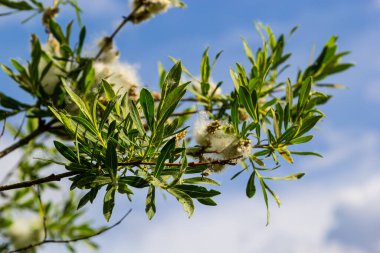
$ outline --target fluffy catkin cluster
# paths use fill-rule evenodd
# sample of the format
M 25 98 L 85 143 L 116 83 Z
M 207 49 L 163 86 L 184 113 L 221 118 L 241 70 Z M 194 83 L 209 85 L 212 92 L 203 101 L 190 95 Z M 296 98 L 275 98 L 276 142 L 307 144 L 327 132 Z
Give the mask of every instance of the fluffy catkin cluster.
M 135 67 L 127 63 L 120 62 L 119 58 L 120 58 L 119 52 L 115 46 L 111 43 L 106 43 L 107 38 L 103 38 L 98 44 L 100 48 L 106 45 L 105 49 L 97 61 L 94 62 L 93 66 L 95 73 L 95 83 L 99 84 L 103 78 L 104 79 L 111 84 L 115 92 L 116 93 L 123 96 L 126 93 L 128 93 L 129 98 L 133 99 L 137 98 L 138 94 L 139 83 L 140 83 L 137 72 Z
M 132 9 L 136 10 L 132 18 L 132 22 L 136 24 L 140 23 L 153 17 L 157 14 L 162 12 L 166 12 L 172 5 L 172 1 L 168 0 L 131 0 L 130 3 Z
M 214 160 L 234 160 L 238 158 L 244 158 L 249 156 L 252 149 L 252 145 L 250 140 L 240 139 L 233 133 L 232 128 L 228 123 L 209 119 L 209 118 L 206 112 L 201 112 L 198 118 L 195 123 L 194 128 L 194 137 L 196 141 L 199 145 L 203 147 L 209 152 L 204 155 L 204 158 L 211 161 Z M 218 172 L 222 171 L 225 167 L 225 165 L 212 165 L 209 169 L 210 172 Z
M 12 244 L 15 248 L 19 248 L 24 247 L 33 243 L 39 242 L 43 237 L 43 232 L 42 223 L 41 219 L 37 217 L 34 217 L 30 219 L 22 218 L 18 218 L 12 223 L 7 232 L 7 235 L 10 239 Z

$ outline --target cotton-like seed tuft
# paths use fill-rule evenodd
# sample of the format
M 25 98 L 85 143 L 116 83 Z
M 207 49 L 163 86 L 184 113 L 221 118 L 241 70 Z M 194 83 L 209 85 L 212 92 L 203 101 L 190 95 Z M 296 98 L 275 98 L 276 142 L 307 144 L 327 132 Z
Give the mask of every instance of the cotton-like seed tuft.
M 14 221 L 11 225 L 7 231 L 7 235 L 11 240 L 11 242 L 15 248 L 19 248 L 24 247 L 31 244 L 39 241 L 43 238 L 43 234 L 42 221 L 39 217 L 34 217 L 28 219 L 24 218 L 20 218 L 14 219 Z
M 131 7 L 133 10 L 139 7 L 132 17 L 132 22 L 136 24 L 149 19 L 153 17 L 157 14 L 160 13 L 165 12 L 172 6 L 172 2 L 169 0 L 133 0 L 129 3 L 131 3 Z

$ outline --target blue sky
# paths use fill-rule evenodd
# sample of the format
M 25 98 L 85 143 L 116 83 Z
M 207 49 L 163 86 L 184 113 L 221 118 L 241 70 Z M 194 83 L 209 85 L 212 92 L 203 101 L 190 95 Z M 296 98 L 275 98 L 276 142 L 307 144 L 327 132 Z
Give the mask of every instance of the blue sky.
M 340 49 L 352 52 L 345 60 L 356 63 L 356 67 L 345 73 L 333 77 L 329 80 L 348 85 L 348 90 L 333 91 L 334 97 L 329 104 L 321 108 L 327 115 L 316 132 L 316 137 L 306 148 L 322 153 L 324 158 L 298 159 L 294 165 L 282 168 L 284 174 L 296 171 L 306 171 L 306 177 L 297 182 L 277 182 L 273 184 L 284 205 L 279 209 L 271 203 L 271 225 L 265 228 L 265 208 L 260 193 L 252 200 L 245 198 L 244 189 L 248 174 L 236 181 L 229 180 L 236 170 L 232 168 L 217 178 L 222 182 L 223 197 L 218 198 L 219 205 L 214 208 L 198 207 L 194 216 L 189 220 L 176 202 L 170 198 L 159 200 L 157 216 L 151 222 L 146 219 L 143 205 L 146 192 L 136 194 L 134 203 L 130 204 L 124 199 L 119 199 L 113 218 L 114 222 L 131 206 L 135 209 L 124 223 L 98 239 L 102 248 L 100 252 L 161 252 L 290 252 L 365 253 L 380 252 L 380 205 L 378 199 L 380 195 L 380 118 L 378 114 L 380 107 L 380 0 L 286 1 L 242 0 L 238 1 L 216 0 L 203 1 L 188 0 L 186 9 L 180 10 L 174 9 L 138 26 L 127 26 L 116 40 L 123 60 L 139 66 L 139 74 L 144 85 L 154 88 L 158 80 L 157 62 L 162 61 L 166 67 L 171 66 L 167 56 L 179 57 L 192 72 L 197 73 L 202 52 L 208 46 L 213 54 L 223 49 L 223 54 L 213 76 L 213 80 L 223 80 L 227 90 L 231 83 L 227 70 L 237 62 L 246 63 L 240 37 L 245 37 L 253 48 L 260 43 L 252 22 L 260 21 L 271 26 L 276 34 L 287 33 L 294 25 L 300 28 L 288 43 L 288 51 L 293 53 L 291 61 L 293 67 L 288 75 L 293 76 L 296 70 L 307 63 L 314 45 L 318 52 L 331 35 L 338 35 Z M 127 1 L 106 0 L 82 1 L 84 13 L 83 20 L 88 27 L 88 39 L 89 45 L 102 35 L 109 34 L 128 9 Z M 0 62 L 7 63 L 11 57 L 27 60 L 28 54 L 29 33 L 43 34 L 36 19 L 25 25 L 20 25 L 21 16 L 4 17 L 0 20 L 1 44 Z M 0 78 L 0 89 L 28 100 L 2 72 Z M 89 215 L 98 224 L 103 224 L 100 201 L 89 207 Z M 58 18 L 63 21 L 72 18 L 72 11 L 64 11 Z M 61 246 L 48 246 L 44 252 L 56 251 L 65 252 Z M 90 252 L 86 247 L 80 252 Z M 0 142 L 1 147 L 5 146 L 5 142 Z

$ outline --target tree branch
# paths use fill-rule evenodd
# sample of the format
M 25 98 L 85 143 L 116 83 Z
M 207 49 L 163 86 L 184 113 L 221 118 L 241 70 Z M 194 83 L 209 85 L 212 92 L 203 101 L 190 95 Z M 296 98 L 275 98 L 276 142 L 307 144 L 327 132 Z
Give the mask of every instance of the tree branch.
M 183 116 L 199 113 L 202 111 L 206 111 L 205 110 L 195 110 L 191 111 L 185 111 L 171 114 L 170 117 L 174 117 Z M 213 108 L 208 110 L 207 111 L 219 111 L 223 108 Z
M 132 209 L 130 209 L 120 220 L 111 226 L 105 228 L 101 230 L 94 234 L 89 235 L 71 239 L 65 240 L 60 240 L 44 239 L 43 241 L 33 244 L 29 244 L 31 245 L 21 248 L 17 249 L 7 252 L 8 253 L 12 253 L 24 251 L 33 248 L 40 246 L 44 244 L 53 243 L 61 243 L 66 244 L 89 239 L 96 236 L 100 235 L 112 229 L 122 223 L 125 218 L 131 213 Z
M 97 54 L 94 59 L 97 60 L 101 55 L 104 51 L 110 44 L 123 27 L 127 24 L 128 21 L 132 21 L 131 20 L 137 11 L 142 7 L 143 3 L 140 3 L 140 4 L 136 6 L 128 16 L 122 18 L 124 19 L 121 22 L 111 35 L 108 37 L 106 42 L 101 48 Z
M 46 177 L 41 178 L 37 179 L 4 186 L 0 186 L 0 192 L 16 189 L 29 187 L 49 182 L 60 181 L 61 179 L 69 177 L 82 173 L 77 171 L 70 171 L 65 173 L 57 174 L 52 174 Z M 236 165 L 237 161 L 235 160 L 242 158 L 242 156 L 239 156 L 231 159 L 221 160 L 216 160 L 200 162 L 189 162 L 187 167 L 194 167 L 204 165 L 212 165 L 216 164 L 227 165 Z M 118 166 L 127 166 L 148 165 L 155 165 L 158 163 L 154 161 L 133 161 L 131 162 L 124 162 L 118 163 Z M 171 163 L 167 162 L 169 163 L 164 163 L 165 166 L 173 167 L 182 165 L 182 163 Z
M 64 178 L 69 177 L 80 173 L 76 171 L 69 171 L 71 172 L 67 172 L 60 174 L 52 174 L 46 177 L 41 178 L 33 180 L 27 181 L 22 182 L 9 185 L 1 186 L 0 187 L 0 192 L 9 190 L 23 188 L 30 187 L 34 185 L 38 185 L 44 183 L 56 181 L 59 181 Z
M 236 157 L 231 159 L 221 160 L 216 160 L 200 162 L 190 162 L 188 163 L 188 167 L 194 167 L 204 165 L 211 165 L 216 164 L 227 165 L 225 164 L 231 165 L 235 165 L 237 164 L 236 159 L 239 159 L 243 157 L 241 156 Z M 118 163 L 119 166 L 128 166 L 147 165 L 156 165 L 157 163 L 158 162 L 150 161 L 135 161 L 131 162 Z M 173 167 L 182 165 L 182 163 L 164 163 L 164 166 Z
M 32 140 L 37 137 L 41 134 L 45 132 L 50 129 L 51 125 L 55 123 L 57 121 L 54 119 L 53 119 L 46 124 L 43 124 L 39 125 L 39 127 L 28 135 L 18 141 L 10 146 L 1 151 L 0 152 L 0 158 L 1 158 L 7 155 L 17 149 L 27 144 Z

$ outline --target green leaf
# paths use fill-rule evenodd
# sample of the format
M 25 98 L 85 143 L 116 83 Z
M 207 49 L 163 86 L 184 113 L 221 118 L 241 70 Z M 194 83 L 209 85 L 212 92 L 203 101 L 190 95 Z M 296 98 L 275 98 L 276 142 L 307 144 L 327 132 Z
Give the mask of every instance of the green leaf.
M 178 189 L 172 188 L 167 189 L 167 191 L 172 195 L 177 198 L 178 201 L 182 204 L 183 208 L 188 215 L 189 219 L 191 217 L 194 211 L 194 204 L 190 196 Z
M 89 120 L 82 116 L 74 116 L 70 118 L 77 123 L 82 126 L 95 136 L 99 135 L 97 130 L 94 126 Z M 61 118 L 64 119 L 64 114 L 60 114 Z M 67 120 L 69 120 L 68 118 Z
M 112 179 L 110 177 L 106 176 L 99 176 L 95 178 L 94 178 L 91 183 L 91 187 L 96 187 L 101 186 L 112 183 Z
M 124 176 L 119 179 L 119 184 L 126 184 L 136 188 L 144 188 L 148 186 L 149 186 L 149 182 L 143 178 L 136 176 Z
M 140 103 L 141 105 L 150 130 L 153 132 L 154 132 L 155 115 L 154 114 L 154 101 L 153 97 L 149 91 L 147 89 L 143 88 L 140 92 Z
M 107 146 L 105 160 L 105 165 L 111 175 L 113 180 L 117 179 L 116 178 L 118 165 L 118 161 L 116 149 L 116 146 L 113 140 L 111 139 L 107 142 Z
M 290 142 L 295 134 L 297 133 L 298 126 L 293 126 L 289 128 L 280 136 L 281 137 L 277 139 L 277 143 L 282 143 L 284 141 L 286 143 Z
M 252 156 L 249 156 L 250 160 L 251 160 L 260 166 L 265 166 L 264 162 L 260 159 L 254 155 L 250 155 Z
M 103 79 L 102 82 L 102 86 L 106 96 L 108 100 L 112 100 L 116 95 L 115 92 L 112 87 L 107 81 Z
M 52 19 L 51 18 L 49 25 L 50 30 L 51 32 L 58 41 L 60 44 L 64 44 L 66 41 L 65 35 L 64 34 L 59 24 Z
M 135 102 L 132 100 L 130 100 L 129 103 L 130 105 L 131 117 L 137 129 L 141 135 L 144 135 L 145 133 L 145 129 L 144 131 L 143 125 L 141 121 L 140 115 L 136 106 Z
M 241 103 L 243 104 L 248 113 L 254 121 L 257 117 L 256 116 L 255 109 L 257 101 L 257 96 L 255 91 L 252 92 L 252 94 L 250 94 L 247 88 L 243 86 L 240 86 L 239 89 L 239 95 Z
M 129 188 L 127 184 L 120 184 L 120 180 L 118 186 L 117 190 L 120 194 L 124 194 L 131 195 L 133 194 L 133 191 Z
M 279 152 L 279 153 L 287 162 L 292 163 L 294 162 L 292 156 L 291 158 L 291 153 L 285 148 L 280 148 L 276 150 Z
M 175 63 L 175 64 L 170 70 L 167 75 L 162 88 L 161 98 L 161 102 L 163 101 L 164 101 L 169 93 L 173 90 L 178 87 L 182 73 L 182 66 L 180 61 L 179 61 Z M 161 103 L 160 103 L 159 110 L 158 110 L 160 113 L 160 109 L 163 104 Z
M 64 88 L 69 95 L 71 99 L 78 107 L 83 114 L 90 120 L 92 120 L 92 116 L 87 106 L 83 100 L 70 88 L 67 82 L 63 79 L 62 78 Z
M 281 133 L 280 128 L 280 123 L 278 118 L 277 117 L 276 113 L 273 108 L 270 108 L 271 114 L 272 114 L 273 124 L 273 129 L 275 133 L 276 139 L 280 137 Z
M 164 98 L 166 99 L 162 99 L 160 103 L 160 109 L 158 112 L 157 116 L 158 126 L 162 125 L 170 116 L 173 113 L 177 106 L 180 101 L 186 92 L 186 88 L 189 83 L 185 83 L 185 84 L 179 86 L 175 88 Z
M 198 201 L 198 202 L 204 205 L 211 206 L 215 206 L 218 204 L 215 201 L 210 198 L 201 198 L 196 200 Z
M 161 174 L 161 172 L 165 165 L 164 166 L 165 161 L 169 158 L 172 152 L 175 148 L 176 144 L 176 139 L 174 136 L 173 138 L 169 140 L 161 150 L 157 160 L 157 163 L 153 174 L 156 178 L 157 177 Z
M 313 138 L 313 135 L 307 135 L 309 136 L 304 136 L 293 139 L 290 143 L 293 144 L 298 144 L 305 143 L 309 141 Z
M 107 222 L 108 222 L 112 215 L 112 213 L 115 203 L 115 187 L 114 189 L 113 187 L 108 190 L 107 191 L 104 197 L 103 208 L 103 214 Z
M 310 94 L 312 83 L 312 79 L 313 78 L 309 77 L 302 83 L 301 87 L 298 101 L 297 108 L 298 115 L 300 115 L 308 100 L 310 96 Z
M 262 177 L 261 176 L 256 170 L 255 172 L 256 174 L 259 179 L 262 190 L 263 195 L 267 211 L 267 224 L 265 225 L 269 225 L 270 215 L 269 207 L 268 198 L 266 190 L 265 184 Z
M 331 88 L 340 89 L 347 89 L 347 86 L 346 86 L 342 84 L 335 84 L 323 83 L 320 83 L 316 84 L 316 86 L 321 87 Z
M 242 40 L 244 48 L 245 53 L 252 65 L 256 65 L 255 60 L 255 58 L 247 42 L 243 37 Z
M 208 198 L 213 197 L 220 194 L 220 192 L 212 189 L 210 190 L 209 190 L 204 187 L 193 185 L 177 185 L 173 188 L 178 189 L 184 192 L 192 198 Z
M 79 55 L 81 55 L 82 50 L 84 43 L 84 42 L 86 35 L 86 28 L 84 25 L 81 29 L 78 42 L 77 53 Z
M 182 145 L 181 161 L 181 165 L 179 169 L 175 169 L 176 171 L 172 174 L 176 174 L 177 175 L 173 176 L 173 180 L 168 184 L 168 187 L 172 187 L 173 185 L 177 185 L 179 181 L 180 181 L 188 166 L 188 161 L 186 151 L 186 142 L 187 141 L 183 140 Z
M 91 199 L 93 192 L 92 194 L 92 190 L 91 190 L 85 194 L 80 200 L 77 207 L 77 210 L 81 208 L 88 203 Z
M 62 143 L 58 141 L 54 141 L 54 144 L 59 153 L 65 157 L 68 160 L 75 163 L 78 162 L 77 156 L 76 155 L 74 151 Z
M 203 83 L 208 83 L 208 82 L 210 75 L 211 70 L 210 65 L 208 54 L 208 50 L 209 50 L 208 48 L 204 51 L 201 63 L 201 67 L 200 71 L 201 75 L 201 79 Z
M 2 5 L 7 7 L 10 8 L 22 11 L 29 10 L 33 10 L 34 8 L 25 1 L 14 1 L 4 0 L 0 0 L 0 6 Z
M 183 180 L 182 183 L 185 184 L 204 184 L 220 186 L 220 184 L 212 179 L 205 177 L 196 177 L 192 178 L 188 178 Z
M 145 210 L 149 220 L 151 220 L 155 214 L 156 213 L 155 198 L 155 187 L 151 185 L 149 188 L 148 193 L 146 199 L 146 206 Z
M 291 151 L 291 154 L 298 155 L 302 155 L 304 156 L 309 155 L 316 156 L 322 158 L 323 158 L 323 156 L 317 153 L 313 152 L 303 152 Z
M 115 97 L 108 103 L 106 108 L 102 116 L 101 120 L 99 124 L 99 130 L 102 131 L 103 127 L 112 111 L 114 108 L 117 102 L 116 97 Z
M 234 128 L 237 133 L 239 133 L 239 105 L 236 99 L 235 98 L 232 102 L 231 100 L 231 118 Z
M 243 169 L 239 171 L 233 175 L 230 179 L 231 180 L 232 180 L 239 176 L 242 172 L 246 171 L 246 169 Z
M 287 80 L 286 89 L 286 101 L 289 106 L 290 110 L 292 108 L 293 94 L 292 86 L 291 83 L 290 79 Z
M 266 189 L 268 190 L 275 200 L 279 208 L 281 206 L 281 202 L 279 198 L 271 188 L 263 181 Z
M 249 178 L 248 182 L 247 183 L 246 190 L 246 194 L 248 198 L 252 198 L 255 194 L 256 193 L 255 180 L 255 171 L 253 171 Z
M 306 118 L 305 118 L 302 123 L 300 128 L 296 136 L 301 136 L 306 133 L 314 127 L 323 116 L 311 116 Z
M 4 107 L 5 108 L 16 110 L 22 110 L 28 108 L 32 107 L 31 106 L 23 103 L 12 98 L 8 96 L 1 92 L 0 93 L 0 105 Z
M 284 177 L 266 177 L 263 179 L 274 180 L 297 180 L 301 178 L 306 174 L 304 173 L 294 173 L 296 174 L 292 174 Z
M 235 72 L 231 67 L 230 70 L 231 71 L 229 71 L 231 79 L 232 79 L 235 89 L 238 90 L 240 86 L 237 76 Z

